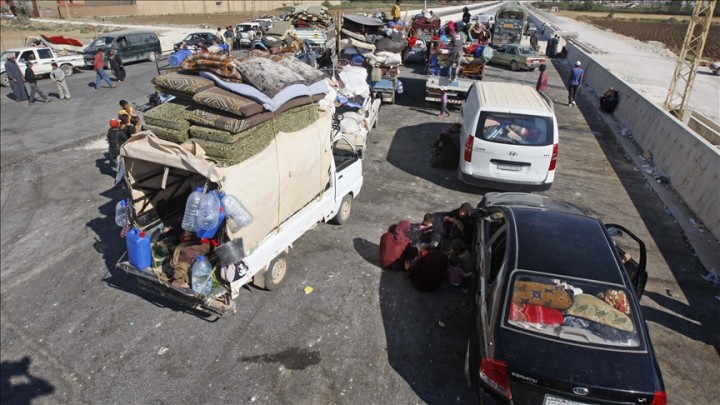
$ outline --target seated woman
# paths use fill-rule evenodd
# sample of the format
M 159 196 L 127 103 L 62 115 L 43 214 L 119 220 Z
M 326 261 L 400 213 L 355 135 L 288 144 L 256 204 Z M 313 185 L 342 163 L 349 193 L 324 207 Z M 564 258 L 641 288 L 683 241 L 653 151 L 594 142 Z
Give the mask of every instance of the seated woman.
M 379 250 L 379 255 L 380 267 L 387 270 L 401 270 L 407 254 L 406 249 L 409 253 L 411 247 L 408 233 L 410 230 L 410 222 L 406 220 L 402 220 L 398 224 L 390 226 L 387 232 L 381 236 Z

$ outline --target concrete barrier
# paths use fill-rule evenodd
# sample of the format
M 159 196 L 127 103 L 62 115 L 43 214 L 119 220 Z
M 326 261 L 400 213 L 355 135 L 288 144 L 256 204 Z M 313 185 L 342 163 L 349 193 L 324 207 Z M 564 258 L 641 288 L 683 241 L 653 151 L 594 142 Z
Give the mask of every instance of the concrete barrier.
M 720 150 L 695 132 L 688 126 L 645 97 L 598 63 L 589 55 L 577 47 L 571 41 L 567 44 L 568 54 L 568 61 L 581 61 L 585 71 L 585 83 L 593 88 L 598 94 L 591 95 L 585 92 L 585 96 L 598 96 L 611 86 L 620 92 L 618 108 L 613 112 L 617 120 L 629 130 L 640 148 L 651 153 L 656 167 L 669 180 L 673 188 L 688 206 L 716 238 L 720 239 L 720 154 Z

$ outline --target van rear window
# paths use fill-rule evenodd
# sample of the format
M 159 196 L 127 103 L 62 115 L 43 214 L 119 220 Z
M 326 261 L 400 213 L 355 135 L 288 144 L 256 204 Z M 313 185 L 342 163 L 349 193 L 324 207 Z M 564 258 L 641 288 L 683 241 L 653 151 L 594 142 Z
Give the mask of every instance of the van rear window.
M 490 142 L 536 146 L 544 146 L 553 144 L 553 123 L 551 117 L 541 117 L 535 116 L 504 113 L 488 112 L 483 112 L 480 117 L 476 131 L 475 137 Z

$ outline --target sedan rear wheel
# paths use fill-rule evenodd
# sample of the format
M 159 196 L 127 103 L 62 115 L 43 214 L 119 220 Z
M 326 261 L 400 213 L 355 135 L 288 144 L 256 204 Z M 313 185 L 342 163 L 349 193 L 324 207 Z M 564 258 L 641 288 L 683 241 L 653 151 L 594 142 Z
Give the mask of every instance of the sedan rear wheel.
M 517 71 L 519 68 L 518 63 L 516 61 L 512 61 L 510 65 L 511 70 L 513 71 Z

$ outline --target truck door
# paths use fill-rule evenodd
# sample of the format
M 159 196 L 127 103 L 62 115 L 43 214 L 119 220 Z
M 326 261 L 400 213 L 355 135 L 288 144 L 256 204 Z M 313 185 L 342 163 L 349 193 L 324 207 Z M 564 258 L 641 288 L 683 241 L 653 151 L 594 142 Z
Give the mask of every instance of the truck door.
M 49 72 L 52 70 L 51 63 L 54 58 L 53 52 L 49 49 L 39 48 L 41 49 L 37 49 L 38 58 L 36 62 L 38 66 L 35 70 L 36 74 L 44 74 Z
M 333 145 L 333 156 L 336 168 L 335 189 L 335 198 L 337 202 L 344 197 L 350 191 L 359 188 L 357 183 L 362 181 L 362 171 L 361 154 L 346 137 L 340 136 L 335 139 Z

